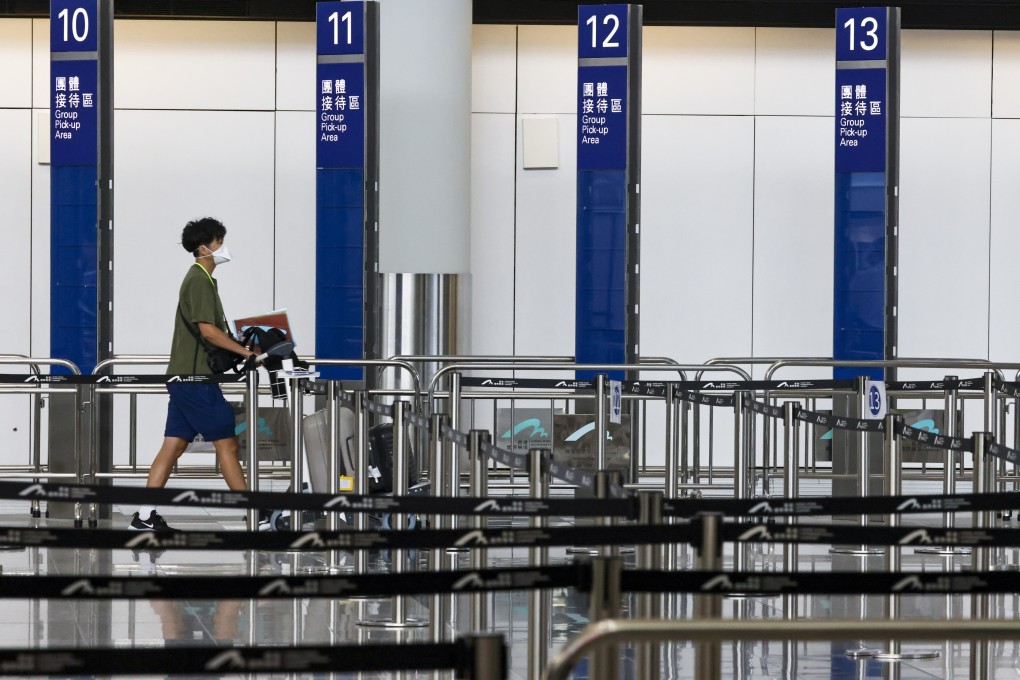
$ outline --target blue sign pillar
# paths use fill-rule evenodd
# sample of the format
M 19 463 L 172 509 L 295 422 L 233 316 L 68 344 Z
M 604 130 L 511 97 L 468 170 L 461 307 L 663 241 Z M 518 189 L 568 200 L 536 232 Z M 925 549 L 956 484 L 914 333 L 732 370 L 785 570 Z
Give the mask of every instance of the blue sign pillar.
M 51 119 L 49 132 L 51 155 L 51 257 L 50 355 L 71 360 L 84 371 L 91 371 L 99 359 L 112 355 L 112 77 L 112 2 L 108 0 L 51 0 L 51 55 L 49 80 Z
M 378 349 L 370 313 L 377 307 L 378 241 L 378 138 L 379 8 L 377 2 L 317 2 L 316 153 L 316 355 L 321 358 L 358 359 L 377 356 Z M 361 368 L 324 369 L 325 376 L 349 380 L 363 380 Z
M 577 157 L 577 198 L 575 352 L 577 363 L 608 364 L 636 363 L 639 357 L 640 169 L 641 70 L 642 7 L 638 5 L 583 5 L 578 8 Z M 578 379 L 591 379 L 591 372 L 579 371 Z M 611 377 L 623 380 L 623 372 L 616 371 Z
M 845 360 L 878 360 L 895 358 L 897 341 L 897 267 L 900 9 L 882 7 L 842 9 L 836 11 L 835 157 L 835 201 L 833 358 Z M 835 379 L 864 375 L 880 381 L 885 373 L 881 369 L 835 368 Z

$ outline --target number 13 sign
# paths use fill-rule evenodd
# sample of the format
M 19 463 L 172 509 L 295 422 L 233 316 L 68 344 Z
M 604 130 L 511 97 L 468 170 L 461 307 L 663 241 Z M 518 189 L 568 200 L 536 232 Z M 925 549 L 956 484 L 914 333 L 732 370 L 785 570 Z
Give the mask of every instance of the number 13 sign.
M 838 9 L 836 24 L 837 38 L 836 61 L 883 61 L 887 59 L 886 33 L 888 9 L 884 7 Z

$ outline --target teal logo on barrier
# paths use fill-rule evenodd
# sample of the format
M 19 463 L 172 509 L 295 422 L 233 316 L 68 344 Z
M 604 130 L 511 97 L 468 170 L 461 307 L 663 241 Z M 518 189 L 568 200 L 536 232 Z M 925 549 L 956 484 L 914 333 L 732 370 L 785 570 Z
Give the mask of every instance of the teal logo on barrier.
M 273 437 L 274 433 L 267 423 L 265 417 L 259 417 L 258 419 L 257 434 L 261 436 Z M 235 426 L 235 436 L 239 436 L 247 430 L 248 424 L 246 420 L 245 422 L 240 423 Z
M 548 433 L 541 425 L 541 421 L 536 418 L 532 418 L 519 423 L 510 430 L 507 430 L 500 438 L 507 439 L 518 435 L 526 429 L 530 427 L 531 431 L 527 436 L 530 438 L 548 437 Z

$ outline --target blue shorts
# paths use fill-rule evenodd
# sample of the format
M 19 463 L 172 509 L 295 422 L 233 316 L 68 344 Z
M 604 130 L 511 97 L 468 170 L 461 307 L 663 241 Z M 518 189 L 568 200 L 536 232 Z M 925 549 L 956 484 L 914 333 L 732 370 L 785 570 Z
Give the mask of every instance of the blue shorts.
M 167 389 L 170 396 L 165 431 L 165 436 L 191 441 L 200 433 L 205 441 L 211 441 L 235 437 L 235 420 L 233 410 L 225 399 L 218 384 L 168 384 Z

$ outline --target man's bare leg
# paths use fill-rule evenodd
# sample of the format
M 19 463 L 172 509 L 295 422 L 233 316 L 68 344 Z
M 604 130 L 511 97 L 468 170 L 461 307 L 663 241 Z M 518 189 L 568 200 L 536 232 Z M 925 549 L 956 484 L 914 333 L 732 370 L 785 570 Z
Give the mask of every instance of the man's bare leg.
M 238 446 L 238 441 L 236 437 L 224 438 L 213 442 L 222 474 L 229 488 L 234 491 L 243 491 L 247 489 L 246 479 L 237 456 Z
M 160 488 L 164 487 L 172 471 L 173 467 L 184 452 L 189 442 L 184 439 L 173 437 L 165 437 L 164 441 L 151 466 L 146 485 L 149 488 Z

